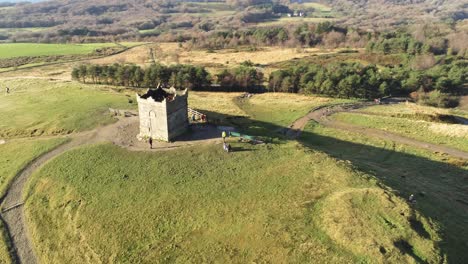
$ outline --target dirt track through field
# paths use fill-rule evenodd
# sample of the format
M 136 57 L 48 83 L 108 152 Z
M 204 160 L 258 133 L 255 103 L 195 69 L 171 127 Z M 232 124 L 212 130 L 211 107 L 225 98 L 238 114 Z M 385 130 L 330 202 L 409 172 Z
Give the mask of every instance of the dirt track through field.
M 322 125 L 329 127 L 353 132 L 369 136 L 390 140 L 402 144 L 413 146 L 419 148 L 426 149 L 433 152 L 444 153 L 457 158 L 468 159 L 468 153 L 461 150 L 417 140 L 393 133 L 377 129 L 362 127 L 330 119 L 328 117 L 333 114 L 339 112 L 346 112 L 372 105 L 372 103 L 358 103 L 360 104 L 355 104 L 340 106 L 327 107 L 316 109 L 310 112 L 305 116 L 295 121 L 290 127 L 286 133 L 287 136 L 291 138 L 297 138 L 300 136 L 306 125 L 309 121 L 313 120 Z
M 7 230 L 12 244 L 13 252 L 12 256 L 16 262 L 30 264 L 37 263 L 37 259 L 33 248 L 24 213 L 23 206 L 24 202 L 23 193 L 25 185 L 31 175 L 44 164 L 59 155 L 69 150 L 83 145 L 104 142 L 110 142 L 134 151 L 162 151 L 182 147 L 191 146 L 195 144 L 218 143 L 221 141 L 215 128 L 211 128 L 200 131 L 196 131 L 191 135 L 202 135 L 206 137 L 196 138 L 192 140 L 188 139 L 175 143 L 171 143 L 157 142 L 153 144 L 154 148 L 150 150 L 147 144 L 138 142 L 135 137 L 136 133 L 131 133 L 138 124 L 138 118 L 134 117 L 122 118 L 116 123 L 90 131 L 78 133 L 71 135 L 70 141 L 44 154 L 32 161 L 16 175 L 9 187 L 6 194 L 1 201 L 1 216 L 6 225 Z M 205 136 L 210 134 L 210 138 Z

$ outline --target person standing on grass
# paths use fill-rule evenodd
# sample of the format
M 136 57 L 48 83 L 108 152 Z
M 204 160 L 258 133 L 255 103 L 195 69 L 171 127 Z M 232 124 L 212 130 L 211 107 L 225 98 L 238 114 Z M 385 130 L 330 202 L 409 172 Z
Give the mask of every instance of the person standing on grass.
M 152 145 L 153 141 L 151 137 L 150 136 L 149 141 L 150 149 L 152 149 Z
M 225 142 L 226 135 L 226 131 L 222 131 L 222 134 L 223 142 Z
M 6 93 L 9 94 L 10 92 L 10 88 L 8 87 L 6 87 Z

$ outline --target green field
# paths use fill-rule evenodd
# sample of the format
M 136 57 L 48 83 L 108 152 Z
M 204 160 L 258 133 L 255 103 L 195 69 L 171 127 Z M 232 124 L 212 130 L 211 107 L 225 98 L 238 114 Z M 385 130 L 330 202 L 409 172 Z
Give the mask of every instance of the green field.
M 27 56 L 43 56 L 66 55 L 76 55 L 87 54 L 91 53 L 97 49 L 101 48 L 110 47 L 119 47 L 114 43 L 102 43 L 80 44 L 49 44 L 27 43 L 8 43 L 4 44 L 0 44 L 0 59 L 5 58 L 9 58 Z
M 303 6 L 307 8 L 313 8 L 321 12 L 331 12 L 332 8 L 331 7 L 320 3 L 312 2 L 306 2 L 302 4 L 299 6 Z
M 34 176 L 29 189 L 26 209 L 38 255 L 43 263 L 74 263 L 107 261 L 123 263 L 186 262 L 364 262 L 376 259 L 389 259 L 406 262 L 412 259 L 392 243 L 410 243 L 419 258 L 435 262 L 440 261 L 437 230 L 424 218 L 416 214 L 412 217 L 431 235 L 426 239 L 410 228 L 408 216 L 400 216 L 401 211 L 409 214 L 410 208 L 401 200 L 389 192 L 384 192 L 366 175 L 319 152 L 309 151 L 294 143 L 276 145 L 254 146 L 232 142 L 235 152 L 229 155 L 223 152 L 219 144 L 153 154 L 127 151 L 107 144 L 86 147 L 71 151 L 50 162 Z M 356 222 L 352 232 L 335 218 L 352 219 Z M 379 251 L 379 246 L 384 247 L 388 254 L 382 255 Z M 357 237 L 357 243 L 344 243 Z M 369 242 L 377 243 L 374 247 L 368 248 Z
M 0 35 L 1 33 L 6 34 L 20 33 L 27 32 L 38 32 L 43 31 L 48 29 L 48 27 L 30 27 L 28 28 L 0 28 Z
M 281 17 L 281 18 L 269 21 L 258 23 L 258 25 L 263 26 L 277 26 L 287 24 L 311 23 L 319 23 L 329 21 L 334 21 L 337 19 L 335 18 L 315 17 Z
M 360 134 L 327 128 L 311 122 L 302 135 L 301 141 L 313 149 L 322 151 L 341 160 L 347 161 L 361 171 L 375 176 L 378 180 L 380 186 L 386 186 L 402 197 L 409 197 L 410 193 L 416 196 L 417 202 L 413 209 L 430 219 L 435 226 L 439 226 L 442 235 L 440 244 L 447 256 L 448 263 L 462 263 L 467 256 L 466 247 L 466 239 L 468 235 L 467 225 L 468 213 L 466 206 L 468 202 L 468 194 L 465 189 L 468 175 L 468 162 L 438 154 L 402 145 L 396 144 L 392 141 L 370 138 Z M 432 236 L 420 230 L 425 237 Z
M 9 250 L 8 239 L 8 235 L 6 232 L 5 223 L 4 225 L 3 221 L 0 221 L 0 263 L 8 264 L 12 263 L 12 259 Z
M 423 141 L 448 146 L 466 151 L 468 151 L 468 128 L 464 125 L 438 123 L 399 117 L 373 115 L 369 115 L 357 113 L 339 113 L 332 116 L 334 119 L 360 126 L 380 129 Z
M 135 107 L 134 103 L 129 103 L 130 97 L 111 91 L 106 87 L 92 86 L 71 82 L 56 82 L 39 79 L 19 79 L 15 80 L 1 81 L 0 85 L 10 87 L 11 93 L 7 94 L 2 91 L 0 103 L 0 114 L 2 118 L 0 125 L 0 138 L 11 137 L 19 137 L 60 134 L 65 134 L 76 131 L 88 130 L 100 125 L 107 124 L 113 121 L 108 111 L 109 107 L 114 108 L 127 109 Z
M 58 145 L 66 141 L 66 139 L 60 138 L 55 139 L 31 140 L 14 140 L 0 146 L 0 196 L 4 195 L 8 186 L 15 175 L 31 161 L 40 155 L 52 149 Z M 11 263 L 11 258 L 6 245 L 6 237 L 3 222 L 0 221 L 0 263 Z

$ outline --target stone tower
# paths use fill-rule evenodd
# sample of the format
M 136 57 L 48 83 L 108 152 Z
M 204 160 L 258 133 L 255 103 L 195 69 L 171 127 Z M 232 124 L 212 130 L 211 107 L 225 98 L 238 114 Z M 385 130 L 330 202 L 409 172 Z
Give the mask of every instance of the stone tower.
M 143 95 L 136 94 L 138 105 L 140 124 L 140 131 L 138 138 L 142 140 L 150 137 L 156 140 L 171 141 L 186 131 L 189 125 L 188 118 L 188 93 L 187 89 L 181 91 L 174 88 L 165 89 L 160 87 L 156 89 L 150 89 Z

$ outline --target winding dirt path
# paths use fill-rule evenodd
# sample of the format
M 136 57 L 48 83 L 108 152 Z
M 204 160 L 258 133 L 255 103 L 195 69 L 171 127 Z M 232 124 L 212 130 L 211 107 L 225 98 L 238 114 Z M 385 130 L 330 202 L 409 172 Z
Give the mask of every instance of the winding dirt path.
M 286 133 L 287 136 L 291 138 L 298 138 L 301 134 L 304 128 L 309 121 L 313 120 L 324 126 L 358 133 L 373 137 L 375 137 L 390 140 L 402 144 L 413 146 L 415 147 L 429 150 L 433 152 L 445 153 L 454 157 L 468 160 L 468 153 L 461 150 L 417 140 L 415 139 L 406 137 L 398 134 L 377 129 L 358 126 L 334 120 L 327 118 L 331 115 L 338 112 L 346 112 L 373 105 L 373 103 L 360 103 L 358 104 L 342 105 L 338 106 L 326 107 L 315 109 L 310 112 L 305 116 L 297 120 L 291 125 Z
M 17 262 L 31 264 L 37 263 L 37 259 L 32 244 L 30 235 L 26 221 L 23 208 L 24 201 L 23 192 L 26 182 L 33 173 L 48 161 L 69 150 L 83 145 L 104 142 L 110 142 L 133 151 L 161 151 L 190 146 L 197 144 L 217 143 L 222 142 L 215 128 L 211 128 L 203 130 L 195 131 L 191 134 L 194 138 L 186 138 L 174 143 L 154 142 L 153 149 L 149 149 L 147 144 L 136 141 L 135 131 L 139 122 L 137 117 L 130 117 L 128 118 L 122 118 L 114 124 L 101 127 L 91 131 L 83 132 L 70 135 L 70 141 L 57 147 L 50 151 L 43 154 L 32 161 L 20 171 L 14 178 L 1 202 L 1 217 L 5 223 L 8 234 L 14 251 L 12 258 Z

